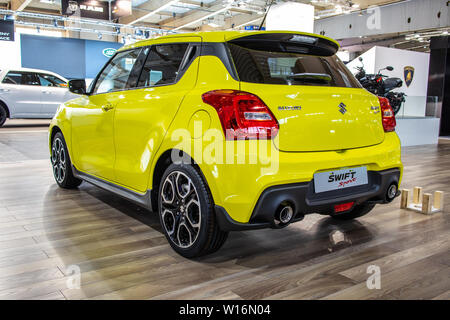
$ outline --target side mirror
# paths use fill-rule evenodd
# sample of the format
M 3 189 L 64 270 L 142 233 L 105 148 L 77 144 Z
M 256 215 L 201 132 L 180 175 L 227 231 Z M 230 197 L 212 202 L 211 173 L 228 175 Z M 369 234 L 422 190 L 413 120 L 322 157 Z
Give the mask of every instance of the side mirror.
M 75 79 L 69 81 L 68 84 L 69 91 L 76 94 L 80 94 L 82 95 L 86 94 L 86 83 L 84 79 Z
M 385 68 L 389 71 L 393 71 L 395 69 L 391 66 L 388 66 Z
M 359 61 L 361 61 L 362 63 L 363 59 L 362 57 L 361 57 L 359 57 Z

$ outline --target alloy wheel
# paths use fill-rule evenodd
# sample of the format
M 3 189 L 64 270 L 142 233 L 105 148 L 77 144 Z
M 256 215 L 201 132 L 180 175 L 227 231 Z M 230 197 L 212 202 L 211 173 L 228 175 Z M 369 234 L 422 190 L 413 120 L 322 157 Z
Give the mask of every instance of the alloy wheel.
M 181 248 L 188 248 L 193 245 L 197 238 L 201 227 L 201 209 L 197 191 L 192 181 L 187 175 L 180 171 L 172 171 L 165 179 L 162 186 L 160 197 L 160 201 L 161 205 L 160 209 L 161 219 L 165 229 L 169 237 L 174 244 Z
M 65 149 L 63 143 L 60 138 L 56 138 L 53 142 L 51 159 L 52 163 L 54 176 L 57 182 L 61 184 L 64 180 L 66 176 L 66 158 Z

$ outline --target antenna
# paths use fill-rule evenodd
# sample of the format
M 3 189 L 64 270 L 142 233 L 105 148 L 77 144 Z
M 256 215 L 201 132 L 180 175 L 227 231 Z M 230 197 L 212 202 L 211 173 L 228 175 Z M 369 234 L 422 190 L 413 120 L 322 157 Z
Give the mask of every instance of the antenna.
M 265 22 L 267 15 L 271 7 L 274 3 L 277 0 L 272 0 L 268 7 L 267 11 L 265 13 L 262 21 L 260 25 L 258 30 L 261 30 L 262 27 Z

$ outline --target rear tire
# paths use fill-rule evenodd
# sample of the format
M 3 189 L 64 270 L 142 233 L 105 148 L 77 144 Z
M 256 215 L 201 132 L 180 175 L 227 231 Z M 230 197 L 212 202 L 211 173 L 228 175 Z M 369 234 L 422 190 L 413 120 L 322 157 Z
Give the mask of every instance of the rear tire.
M 165 171 L 162 177 L 159 185 L 158 206 L 160 221 L 165 235 L 172 248 L 183 257 L 192 258 L 210 254 L 216 251 L 223 245 L 227 238 L 228 234 L 220 229 L 216 220 L 213 200 L 208 187 L 202 176 L 192 165 L 184 164 L 171 164 Z
M 67 189 L 72 189 L 78 187 L 83 181 L 73 176 L 72 167 L 70 158 L 66 144 L 63 136 L 61 132 L 57 132 L 52 141 L 52 151 L 51 160 L 54 177 L 59 187 Z
M 5 106 L 1 103 L 0 104 L 0 127 L 3 126 L 3 125 L 8 117 L 8 112 Z
M 331 215 L 332 218 L 339 220 L 352 220 L 363 216 L 369 213 L 375 206 L 375 204 L 372 204 L 365 203 L 355 206 L 353 210 L 349 212 L 335 215 Z

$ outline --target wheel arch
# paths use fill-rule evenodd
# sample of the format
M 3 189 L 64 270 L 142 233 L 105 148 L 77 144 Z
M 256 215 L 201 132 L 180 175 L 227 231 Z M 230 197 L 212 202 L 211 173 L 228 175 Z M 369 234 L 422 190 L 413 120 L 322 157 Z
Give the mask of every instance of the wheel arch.
M 6 110 L 7 114 L 7 118 L 10 118 L 10 112 L 9 108 L 6 103 L 2 100 L 0 98 L 0 105 L 4 106 Z
M 151 194 L 152 208 L 158 208 L 158 201 L 159 187 L 161 179 L 165 171 L 171 164 L 175 163 L 172 158 L 172 152 L 179 152 L 179 156 L 182 160 L 183 163 L 190 164 L 193 166 L 204 180 L 205 181 L 210 193 L 212 194 L 211 187 L 202 170 L 195 160 L 187 153 L 179 149 L 172 148 L 163 152 L 159 157 L 153 169 L 151 177 Z M 213 198 L 214 201 L 214 195 Z

